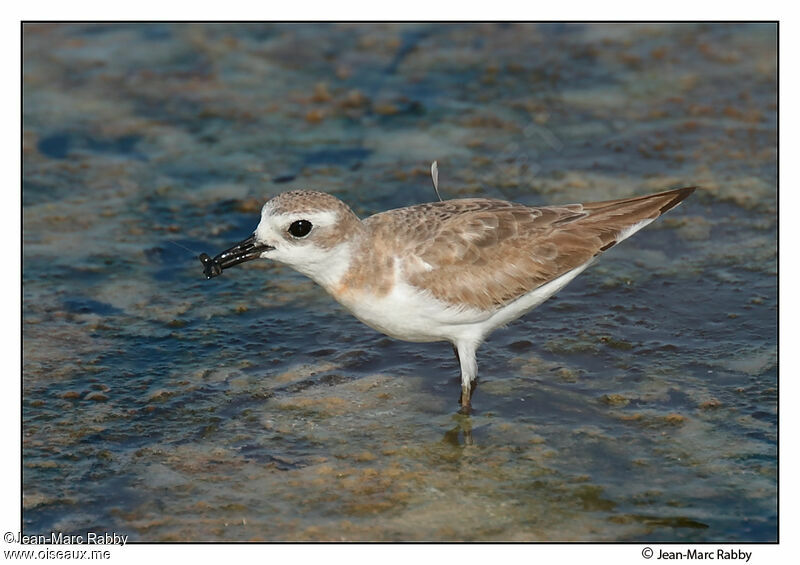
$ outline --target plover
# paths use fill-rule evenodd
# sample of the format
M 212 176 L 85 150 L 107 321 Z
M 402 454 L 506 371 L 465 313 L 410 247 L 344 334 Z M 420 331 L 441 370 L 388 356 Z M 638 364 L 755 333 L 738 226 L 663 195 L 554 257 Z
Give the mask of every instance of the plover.
M 559 291 L 602 254 L 683 201 L 695 190 L 692 186 L 644 196 L 608 201 L 557 206 L 531 207 L 501 200 L 478 198 L 448 200 L 412 206 L 379 213 L 362 220 L 342 201 L 327 193 L 300 189 L 275 196 L 263 206 L 260 222 L 252 235 L 213 258 L 204 253 L 200 256 L 207 279 L 241 262 L 262 258 L 283 262 L 316 282 L 363 323 L 391 337 L 412 342 L 449 341 L 453 346 L 461 371 L 461 408 L 468 412 L 477 374 L 476 350 L 492 331 L 517 319 Z

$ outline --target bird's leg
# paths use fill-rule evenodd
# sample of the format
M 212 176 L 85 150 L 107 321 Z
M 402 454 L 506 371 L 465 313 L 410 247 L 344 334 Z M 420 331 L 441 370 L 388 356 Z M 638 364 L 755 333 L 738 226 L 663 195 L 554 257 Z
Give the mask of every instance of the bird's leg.
M 471 399 L 476 383 L 477 372 L 476 349 L 473 344 L 462 344 L 454 345 L 455 353 L 460 365 L 461 371 L 462 389 L 460 398 L 461 412 L 467 414 L 471 411 Z
M 460 358 L 458 351 L 458 350 L 455 344 L 452 345 L 452 346 L 458 365 L 459 363 L 459 368 L 461 363 Z M 461 403 L 462 399 L 461 393 L 459 393 L 459 395 L 458 402 Z
M 460 412 L 469 415 L 471 412 L 471 399 L 477 387 L 477 378 L 466 385 L 466 386 L 462 384 L 462 390 L 460 396 L 461 409 Z

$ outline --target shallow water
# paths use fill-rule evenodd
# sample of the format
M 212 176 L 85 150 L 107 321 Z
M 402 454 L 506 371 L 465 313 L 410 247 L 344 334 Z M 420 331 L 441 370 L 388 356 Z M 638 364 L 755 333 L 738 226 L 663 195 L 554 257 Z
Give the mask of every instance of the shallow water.
M 23 533 L 115 531 L 139 540 L 540 540 L 765 541 L 777 539 L 777 306 L 776 29 L 770 25 L 27 25 L 23 30 Z M 265 199 L 291 187 L 334 192 L 362 215 L 433 199 L 428 167 L 439 161 L 440 188 L 446 198 L 481 195 L 534 204 L 602 200 L 695 183 L 701 187 L 687 202 L 606 255 L 556 297 L 489 339 L 479 351 L 480 380 L 471 417 L 457 414 L 458 369 L 449 344 L 410 344 L 389 339 L 360 324 L 310 281 L 280 265 L 257 261 L 204 281 L 197 252 L 215 253 L 252 232 Z

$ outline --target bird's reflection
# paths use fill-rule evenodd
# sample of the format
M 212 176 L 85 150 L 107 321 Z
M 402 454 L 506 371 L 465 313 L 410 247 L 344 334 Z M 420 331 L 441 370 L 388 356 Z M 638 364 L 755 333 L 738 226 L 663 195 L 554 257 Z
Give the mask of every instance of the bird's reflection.
M 444 433 L 443 442 L 455 446 L 469 446 L 473 445 L 473 428 L 471 418 L 469 414 L 458 413 L 453 416 L 456 426 Z

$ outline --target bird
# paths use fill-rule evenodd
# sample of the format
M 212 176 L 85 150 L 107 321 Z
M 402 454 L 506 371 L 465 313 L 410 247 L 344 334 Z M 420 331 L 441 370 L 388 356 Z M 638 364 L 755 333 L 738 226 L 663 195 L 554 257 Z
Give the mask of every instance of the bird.
M 264 204 L 258 225 L 250 236 L 212 258 L 206 253 L 199 255 L 207 280 L 238 264 L 261 258 L 283 263 L 312 279 L 361 322 L 391 337 L 409 342 L 451 342 L 461 373 L 460 412 L 469 414 L 478 372 L 477 349 L 494 330 L 509 324 L 556 294 L 604 253 L 669 211 L 695 191 L 694 185 L 647 195 L 607 201 L 535 207 L 493 198 L 455 199 L 419 204 L 378 213 L 361 220 L 342 199 L 316 190 L 291 190 L 274 196 Z

